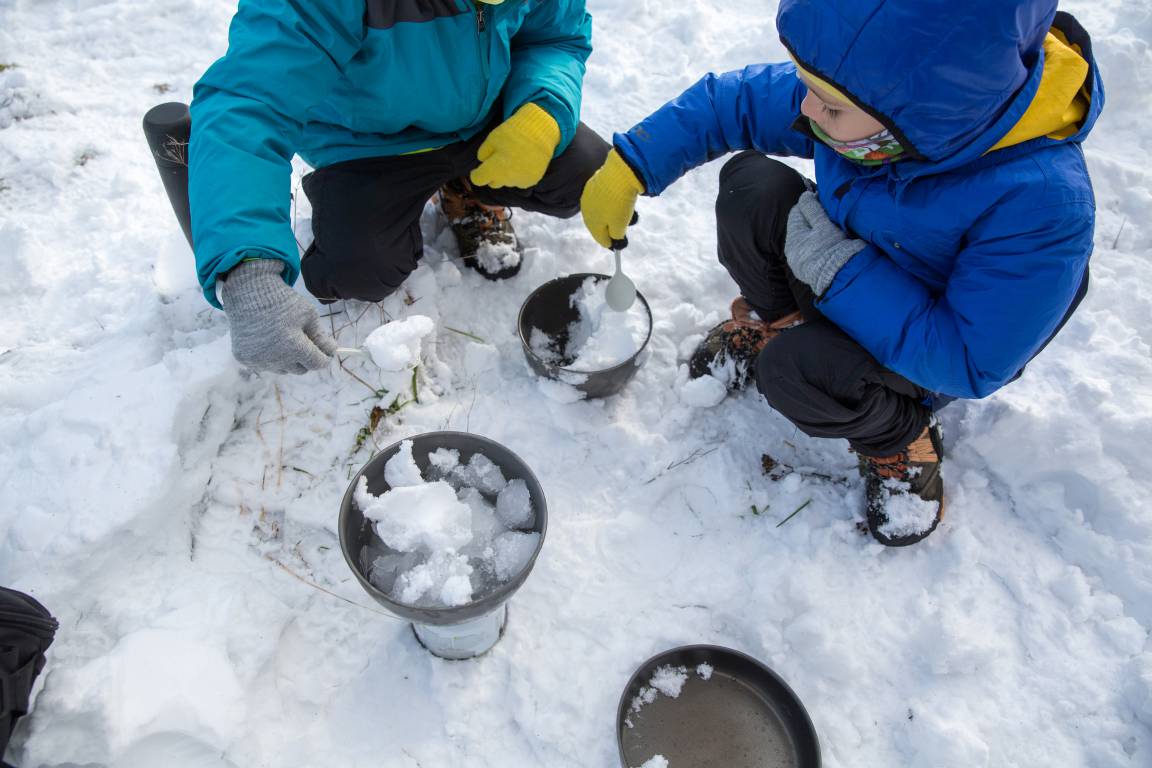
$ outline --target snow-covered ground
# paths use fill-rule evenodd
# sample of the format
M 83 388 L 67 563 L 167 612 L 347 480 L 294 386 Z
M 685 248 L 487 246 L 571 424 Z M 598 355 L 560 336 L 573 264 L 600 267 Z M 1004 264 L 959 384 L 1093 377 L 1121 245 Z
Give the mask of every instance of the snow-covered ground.
M 950 505 L 944 525 L 919 547 L 888 551 L 855 530 L 863 492 L 844 442 L 807 440 L 751 392 L 709 409 L 691 407 L 682 362 L 698 337 L 725 312 L 735 288 L 715 259 L 712 207 L 719 162 L 691 174 L 658 200 L 646 200 L 625 261 L 657 317 L 649 360 L 623 394 L 604 402 L 573 402 L 564 386 L 544 386 L 530 375 L 514 331 L 517 308 L 531 289 L 562 272 L 611 270 L 611 261 L 579 224 L 520 213 L 514 219 L 529 252 L 519 277 L 498 285 L 456 268 L 449 236 L 433 210 L 425 211 L 428 256 L 403 293 L 379 306 L 335 305 L 331 321 L 349 347 L 387 319 L 426 314 L 439 326 L 424 348 L 412 403 L 411 372 L 382 374 L 364 362 L 303 377 L 245 376 L 231 359 L 224 315 L 207 307 L 140 132 L 140 116 L 159 100 L 188 100 L 196 78 L 224 50 L 232 0 L 0 0 L 0 64 L 0 122 L 0 582 L 35 594 L 62 620 L 31 715 L 9 753 L 21 766 L 112 765 L 136 742 L 162 730 L 186 731 L 239 766 L 616 767 L 613 728 L 618 696 L 637 663 L 678 643 L 722 643 L 761 658 L 790 682 L 812 712 L 829 767 L 1150 766 L 1152 762 L 1152 247 L 1152 1 L 1080 0 L 1063 4 L 1089 28 L 1108 89 L 1108 108 L 1086 147 L 1100 205 L 1091 294 L 1067 329 L 1018 382 L 984 402 L 955 403 L 944 411 Z M 485 658 L 445 663 L 422 651 L 404 624 L 375 612 L 342 561 L 334 526 L 347 479 L 380 446 L 438 428 L 475 431 L 509 446 L 532 465 L 549 497 L 550 531 L 532 577 L 512 601 L 508 634 Z M 785 57 L 773 31 L 775 2 L 592 0 L 597 42 L 587 77 L 584 120 L 603 133 L 626 128 L 705 72 Z M 761 473 L 763 453 L 797 470 L 776 481 Z M 301 240 L 308 236 L 307 201 L 296 212 Z

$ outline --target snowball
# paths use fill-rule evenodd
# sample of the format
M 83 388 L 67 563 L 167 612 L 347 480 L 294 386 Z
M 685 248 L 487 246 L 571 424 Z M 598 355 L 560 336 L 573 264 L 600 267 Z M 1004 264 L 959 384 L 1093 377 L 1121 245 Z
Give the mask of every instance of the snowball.
M 501 581 L 507 581 L 521 573 L 525 568 L 538 547 L 540 539 L 540 533 L 525 533 L 514 531 L 506 531 L 496 537 L 493 543 L 494 554 L 493 565 L 497 578 Z
M 496 506 L 496 513 L 501 523 L 508 529 L 529 529 L 534 525 L 535 517 L 529 490 L 525 481 L 520 478 L 509 482 L 499 493 Z
M 714 669 L 709 663 L 702 663 L 696 667 L 696 673 L 702 680 L 707 681 L 711 679 Z
M 637 301 L 627 311 L 618 312 L 608 307 L 605 298 L 607 282 L 588 277 L 570 301 L 581 317 L 569 327 L 569 342 L 566 356 L 571 359 L 571 363 L 563 367 L 577 371 L 599 371 L 611 368 L 631 358 L 640 348 L 650 332 L 650 319 L 643 302 Z
M 698 408 L 709 408 L 717 405 L 724 400 L 728 393 L 726 385 L 718 379 L 710 375 L 704 375 L 698 378 L 688 380 L 680 389 L 680 400 L 690 406 Z
M 414 460 L 412 453 L 413 444 L 411 440 L 405 440 L 400 445 L 398 452 L 388 460 L 385 466 L 385 480 L 390 487 L 394 488 L 424 484 L 424 480 Z
M 378 328 L 369 335 L 363 345 L 377 366 L 386 371 L 402 371 L 419 362 L 422 339 L 434 330 L 435 325 L 431 318 L 421 315 L 415 315 L 408 318 L 388 323 Z
M 419 549 L 433 552 L 449 549 L 457 550 L 471 541 L 471 510 L 467 505 L 459 501 L 453 488 L 443 481 L 421 485 L 396 488 L 379 496 L 374 496 L 368 492 L 366 479 L 361 476 L 354 495 L 354 499 L 366 518 L 375 521 L 377 534 L 388 547 L 405 553 Z
M 470 579 L 472 568 L 464 557 L 453 552 L 436 552 L 426 561 L 403 573 L 398 577 L 393 593 L 393 598 L 406 605 L 440 606 L 452 607 L 462 605 L 471 601 L 472 592 Z
M 891 479 L 884 482 L 884 492 L 887 497 L 883 508 L 888 520 L 878 529 L 881 534 L 890 538 L 896 538 L 921 534 L 930 530 L 936 521 L 939 510 L 939 502 L 923 500 L 917 495 L 908 491 L 908 485 L 898 480 Z
M 688 677 L 687 669 L 683 667 L 673 667 L 669 664 L 657 668 L 649 682 L 650 685 L 661 693 L 672 698 L 678 698 Z

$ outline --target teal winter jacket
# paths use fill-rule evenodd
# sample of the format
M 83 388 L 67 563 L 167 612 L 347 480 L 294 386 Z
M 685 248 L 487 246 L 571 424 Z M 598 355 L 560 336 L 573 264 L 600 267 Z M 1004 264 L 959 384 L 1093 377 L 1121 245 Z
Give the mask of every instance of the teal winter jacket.
M 591 50 L 591 19 L 582 0 L 507 0 L 495 6 L 470 0 L 242 0 L 230 27 L 228 53 L 209 68 L 194 88 L 189 154 L 192 227 L 199 281 L 209 302 L 216 306 L 215 281 L 247 256 L 284 260 L 286 281 L 294 283 L 300 268 L 290 216 L 291 159 L 297 153 L 313 168 L 364 157 L 396 155 L 440 147 L 471 138 L 496 117 L 506 118 L 526 103 L 536 103 L 556 119 L 562 133 L 557 155 L 568 147 L 578 122 L 585 61 Z

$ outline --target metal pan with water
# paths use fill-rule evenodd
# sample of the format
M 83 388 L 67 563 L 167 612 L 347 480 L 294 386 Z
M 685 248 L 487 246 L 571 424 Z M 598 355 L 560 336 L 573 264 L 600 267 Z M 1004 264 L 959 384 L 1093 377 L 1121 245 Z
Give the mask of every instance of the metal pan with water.
M 608 275 L 593 273 L 580 273 L 554 279 L 537 288 L 524 302 L 519 313 L 518 328 L 524 352 L 533 371 L 540 376 L 570 385 L 589 398 L 602 398 L 616 394 L 631 380 L 646 357 L 645 351 L 651 338 L 652 322 L 651 309 L 643 295 L 638 292 L 636 297 L 648 319 L 648 333 L 634 354 L 616 365 L 597 371 L 587 371 L 570 368 L 572 360 L 564 356 L 569 343 L 569 329 L 579 318 L 579 313 L 571 301 L 588 277 L 602 282 L 610 279 Z M 534 350 L 532 342 L 534 332 L 543 333 L 561 353 L 559 360 L 547 359 Z
M 669 650 L 642 663 L 625 687 L 618 707 L 617 734 L 621 764 L 625 768 L 639 768 L 657 755 L 663 755 L 670 768 L 821 768 L 819 740 L 809 715 L 793 691 L 778 675 L 755 659 L 740 652 L 718 646 L 694 645 Z M 667 666 L 686 669 L 688 675 L 678 697 L 643 695 L 657 669 Z M 708 664 L 710 677 L 704 679 L 697 671 L 701 664 Z

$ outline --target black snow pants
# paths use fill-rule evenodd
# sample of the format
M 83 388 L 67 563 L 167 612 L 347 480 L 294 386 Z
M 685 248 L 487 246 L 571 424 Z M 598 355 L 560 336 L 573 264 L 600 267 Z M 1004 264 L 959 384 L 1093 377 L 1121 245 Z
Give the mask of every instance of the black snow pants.
M 394 292 L 417 266 L 424 250 L 419 218 L 426 203 L 441 186 L 452 180 L 465 177 L 479 164 L 475 154 L 495 122 L 469 141 L 451 144 L 437 150 L 415 154 L 357 159 L 326 166 L 304 177 L 302 186 L 312 205 L 314 241 L 302 259 L 302 274 L 308 289 L 316 298 L 379 301 Z M 540 183 L 529 189 L 474 187 L 476 198 L 485 204 L 514 207 L 564 218 L 576 215 L 585 183 L 604 161 L 611 146 L 582 122 L 568 148 L 553 159 Z
M 719 259 L 740 288 L 742 295 L 765 321 L 772 321 L 799 309 L 807 322 L 784 332 L 768 343 L 756 362 L 756 384 L 771 406 L 811 437 L 844 438 L 862 455 L 889 456 L 906 448 L 928 424 L 931 412 L 925 402 L 931 393 L 881 365 L 871 354 L 818 311 L 812 290 L 793 275 L 784 258 L 784 247 L 788 214 L 806 188 L 802 175 L 784 164 L 753 151 L 743 152 L 730 159 L 722 169 L 716 209 Z

